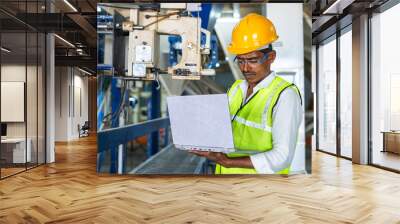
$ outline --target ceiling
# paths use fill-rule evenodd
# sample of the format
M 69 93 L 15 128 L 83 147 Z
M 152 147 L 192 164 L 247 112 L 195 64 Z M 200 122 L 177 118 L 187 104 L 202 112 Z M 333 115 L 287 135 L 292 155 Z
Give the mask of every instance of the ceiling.
M 47 0 L 47 6 L 45 0 L 0 0 L 0 25 L 2 32 L 2 45 L 12 50 L 7 56 L 25 56 L 27 51 L 28 56 L 33 55 L 38 50 L 35 44 L 36 40 L 32 40 L 36 33 L 53 32 L 62 38 L 55 38 L 55 43 L 56 65 L 65 64 L 79 66 L 83 64 L 95 72 L 97 55 L 97 38 L 96 29 L 97 21 L 96 0 Z M 26 38 L 28 42 L 27 46 L 25 42 Z M 75 45 L 74 48 L 71 44 Z M 34 35 L 29 33 L 35 33 Z
M 357 17 L 364 13 L 373 12 L 377 11 L 375 10 L 389 1 L 390 0 L 310 0 L 312 8 L 312 32 L 313 44 L 317 44 L 333 35 L 338 31 L 351 24 L 354 17 Z

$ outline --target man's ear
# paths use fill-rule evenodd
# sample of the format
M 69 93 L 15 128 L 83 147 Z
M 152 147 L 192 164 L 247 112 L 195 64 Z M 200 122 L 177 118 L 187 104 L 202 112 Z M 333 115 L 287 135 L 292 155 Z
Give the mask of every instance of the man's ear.
M 269 52 L 269 55 L 267 61 L 269 64 L 273 63 L 276 57 L 276 51 L 275 50 L 271 50 L 273 51 Z

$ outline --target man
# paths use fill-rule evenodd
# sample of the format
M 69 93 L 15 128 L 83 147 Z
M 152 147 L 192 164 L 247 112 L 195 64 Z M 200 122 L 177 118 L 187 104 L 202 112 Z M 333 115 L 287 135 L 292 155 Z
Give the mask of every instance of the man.
M 296 86 L 275 75 L 270 69 L 277 53 L 272 49 L 271 43 L 278 39 L 274 26 L 271 21 L 260 15 L 252 13 L 242 19 L 235 27 L 232 33 L 232 40 L 228 49 L 230 53 L 238 55 L 235 58 L 246 80 L 237 80 L 228 91 L 230 112 L 231 115 L 235 149 L 260 151 L 256 154 L 227 154 L 211 152 L 192 151 L 195 155 L 203 156 L 216 162 L 215 174 L 270 174 L 274 173 L 289 174 L 291 161 L 292 162 L 296 146 L 298 131 L 302 118 L 302 111 L 300 94 Z

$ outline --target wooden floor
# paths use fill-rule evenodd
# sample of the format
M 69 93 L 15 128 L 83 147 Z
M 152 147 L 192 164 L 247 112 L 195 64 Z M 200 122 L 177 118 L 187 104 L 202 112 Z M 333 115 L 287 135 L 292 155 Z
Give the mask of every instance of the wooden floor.
M 12 168 L 9 167 L 5 168 L 1 168 L 1 176 L 2 178 L 5 177 L 21 172 L 25 171 L 26 169 L 25 167 L 21 168 L 23 167 L 16 167 L 18 168 L 10 167 Z
M 344 223 L 400 223 L 400 175 L 373 167 L 354 165 L 349 161 L 321 153 L 313 153 L 313 174 L 292 176 L 288 178 L 278 176 L 226 177 L 144 177 L 97 175 L 95 171 L 96 151 L 96 138 L 86 138 L 81 141 L 68 144 L 57 144 L 56 163 L 40 167 L 0 181 L 0 223 L 173 223 Z

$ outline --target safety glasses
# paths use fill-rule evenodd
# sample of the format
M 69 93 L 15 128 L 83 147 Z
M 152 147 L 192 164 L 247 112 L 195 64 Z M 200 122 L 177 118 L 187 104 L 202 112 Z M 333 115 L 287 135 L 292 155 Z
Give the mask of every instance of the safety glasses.
M 263 63 L 268 59 L 269 53 L 264 53 L 263 57 L 259 58 L 245 59 L 243 59 L 237 58 L 237 55 L 234 59 L 234 62 L 238 63 L 239 66 L 243 66 L 247 63 L 248 65 L 253 66 L 258 64 L 262 64 Z

